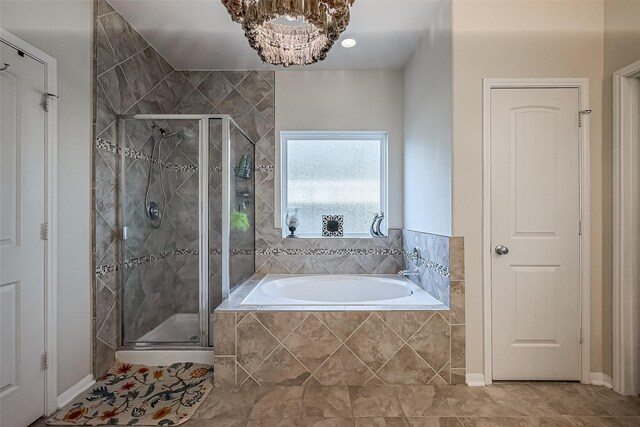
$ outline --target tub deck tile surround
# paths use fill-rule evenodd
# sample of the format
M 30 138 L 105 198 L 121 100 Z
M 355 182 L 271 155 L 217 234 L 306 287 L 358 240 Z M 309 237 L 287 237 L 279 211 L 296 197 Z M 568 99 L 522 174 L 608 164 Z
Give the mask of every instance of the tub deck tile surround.
M 391 310 L 386 306 L 361 308 L 326 306 L 287 307 L 271 306 L 241 306 L 240 302 L 263 278 L 265 274 L 255 274 L 214 311 L 214 328 L 216 337 L 215 366 L 220 368 L 215 375 L 215 385 L 219 387 L 252 384 L 263 386 L 287 385 L 294 386 L 315 384 L 326 386 L 348 385 L 352 386 L 416 384 L 459 384 L 464 382 L 464 325 L 451 325 L 451 311 L 416 309 Z

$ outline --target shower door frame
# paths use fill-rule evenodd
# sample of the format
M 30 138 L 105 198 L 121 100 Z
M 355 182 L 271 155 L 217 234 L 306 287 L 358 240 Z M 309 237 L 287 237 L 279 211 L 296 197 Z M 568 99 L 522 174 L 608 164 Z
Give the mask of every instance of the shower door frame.
M 222 300 L 228 298 L 230 286 L 230 205 L 231 166 L 230 153 L 231 146 L 230 131 L 231 123 L 246 137 L 255 148 L 256 143 L 248 136 L 230 115 L 210 114 L 126 114 L 117 116 L 117 123 L 118 142 L 124 141 L 124 126 L 119 126 L 122 120 L 197 120 L 199 129 L 199 156 L 198 160 L 199 184 L 199 206 L 198 210 L 199 224 L 199 285 L 199 341 L 195 343 L 146 342 L 124 343 L 125 332 L 122 320 L 124 318 L 123 289 L 119 293 L 120 312 L 119 321 L 119 348 L 129 350 L 190 350 L 214 346 L 209 344 L 210 329 L 209 284 L 209 142 L 209 132 L 210 120 L 221 120 L 222 124 L 222 172 L 221 258 Z M 123 286 L 125 248 L 124 229 L 125 216 L 123 204 L 126 196 L 126 186 L 124 164 L 125 151 L 124 146 L 120 146 L 121 173 L 119 177 L 121 186 L 119 207 L 120 211 L 121 231 L 120 237 L 121 251 L 120 263 L 121 267 L 120 280 Z

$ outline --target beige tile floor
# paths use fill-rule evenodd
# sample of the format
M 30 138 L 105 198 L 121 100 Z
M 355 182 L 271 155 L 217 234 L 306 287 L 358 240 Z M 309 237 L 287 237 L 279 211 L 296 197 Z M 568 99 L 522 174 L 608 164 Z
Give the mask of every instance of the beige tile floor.
M 370 427 L 501 426 L 640 426 L 640 398 L 622 396 L 606 388 L 572 383 L 510 383 L 477 388 L 461 386 L 374 386 L 353 387 L 341 386 L 215 388 L 207 397 L 192 419 L 182 426 L 189 427 L 269 427 L 273 426 L 292 427 L 312 426 L 321 427 Z M 39 427 L 45 424 L 41 421 L 33 425 Z

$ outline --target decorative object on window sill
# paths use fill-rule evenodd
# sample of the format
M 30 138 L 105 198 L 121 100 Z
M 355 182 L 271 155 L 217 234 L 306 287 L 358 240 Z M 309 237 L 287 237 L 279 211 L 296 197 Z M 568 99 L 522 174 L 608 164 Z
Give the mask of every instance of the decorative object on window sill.
M 380 237 L 378 238 L 386 237 L 383 233 L 381 229 L 381 225 L 383 220 L 384 220 L 385 216 L 383 212 L 380 213 L 375 215 L 370 228 L 370 232 L 373 237 Z
M 286 238 L 296 238 L 299 237 L 294 234 L 296 230 L 299 225 L 299 215 L 298 217 L 299 208 L 287 208 L 287 216 L 285 220 L 285 223 L 291 233 Z
M 350 8 L 356 0 L 222 0 L 233 20 L 241 24 L 251 47 L 257 51 L 262 60 L 270 64 L 287 66 L 296 65 L 308 65 L 325 59 L 328 52 L 349 24 L 350 18 Z
M 322 224 L 323 228 L 322 235 L 324 237 L 343 237 L 344 233 L 344 229 L 343 227 L 344 223 L 344 219 L 343 215 L 332 215 L 334 216 L 326 215 L 322 215 Z

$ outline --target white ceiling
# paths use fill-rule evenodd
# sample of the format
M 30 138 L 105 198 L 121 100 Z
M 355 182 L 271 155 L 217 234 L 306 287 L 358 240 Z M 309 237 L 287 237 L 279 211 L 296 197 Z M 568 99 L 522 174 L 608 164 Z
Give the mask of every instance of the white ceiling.
M 109 0 L 112 5 L 177 69 L 199 70 L 212 69 L 253 69 L 265 67 L 255 51 L 249 47 L 240 25 L 233 22 L 220 0 Z M 402 69 L 410 58 L 423 32 L 427 29 L 434 11 L 443 0 L 356 0 L 351 10 L 351 23 L 342 36 L 356 38 L 359 44 L 353 49 L 344 49 L 337 42 L 324 61 L 304 68 L 318 70 L 367 70 Z M 303 67 L 290 67 L 295 70 Z

